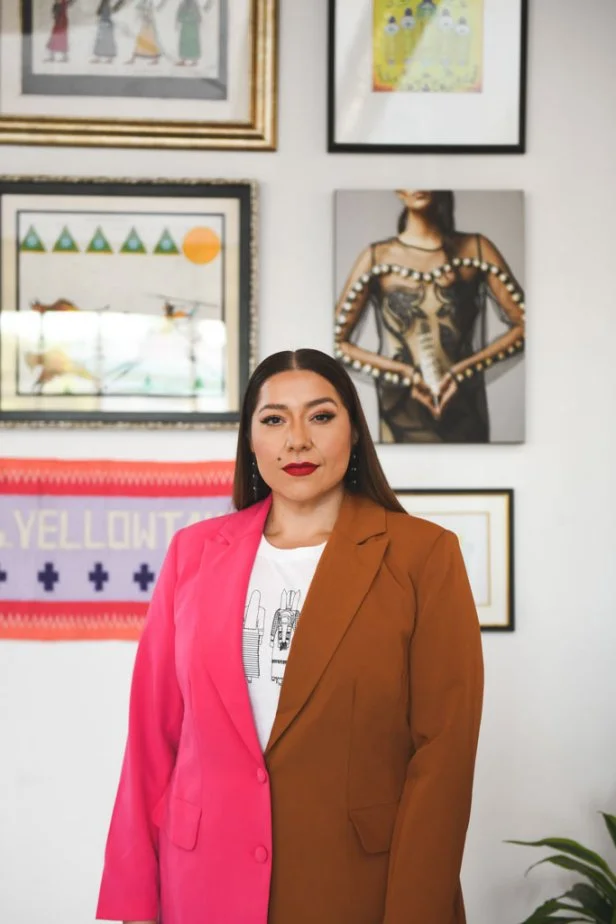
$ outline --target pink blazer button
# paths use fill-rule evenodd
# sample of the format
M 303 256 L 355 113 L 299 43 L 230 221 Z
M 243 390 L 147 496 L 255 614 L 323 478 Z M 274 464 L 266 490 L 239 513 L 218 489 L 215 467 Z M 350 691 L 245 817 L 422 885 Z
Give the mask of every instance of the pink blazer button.
M 267 780 L 267 774 L 263 769 L 259 767 L 257 770 L 257 779 L 259 783 L 265 783 Z
M 256 848 L 254 854 L 255 860 L 260 863 L 264 863 L 268 858 L 268 852 L 266 848 L 262 846 Z

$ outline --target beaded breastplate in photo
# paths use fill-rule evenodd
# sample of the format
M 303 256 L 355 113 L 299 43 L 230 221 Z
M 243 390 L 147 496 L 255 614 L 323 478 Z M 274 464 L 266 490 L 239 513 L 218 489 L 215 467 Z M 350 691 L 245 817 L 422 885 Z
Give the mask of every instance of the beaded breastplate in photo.
M 523 311 L 523 296 L 511 278 L 497 265 L 471 258 L 455 258 L 427 273 L 394 264 L 376 264 L 346 292 L 338 314 L 335 330 L 335 355 L 356 370 L 393 385 L 409 386 L 411 380 L 395 373 L 383 372 L 371 364 L 352 360 L 341 348 L 341 342 L 349 338 L 357 320 L 356 300 L 368 288 L 373 298 L 381 337 L 381 354 L 416 367 L 435 396 L 443 377 L 452 366 L 473 353 L 473 334 L 481 305 L 479 291 L 490 273 L 502 282 Z M 461 381 L 516 352 L 523 345 L 522 340 L 485 363 L 477 363 L 456 378 Z M 461 267 L 476 268 L 482 272 L 464 280 L 454 271 Z

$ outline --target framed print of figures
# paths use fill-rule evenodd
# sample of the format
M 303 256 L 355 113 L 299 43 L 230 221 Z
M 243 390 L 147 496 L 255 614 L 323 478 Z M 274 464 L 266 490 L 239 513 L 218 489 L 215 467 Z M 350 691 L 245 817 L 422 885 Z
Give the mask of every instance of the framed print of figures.
M 277 0 L 17 0 L 2 0 L 0 7 L 0 143 L 195 148 L 276 149 Z
M 255 185 L 248 182 L 169 180 L 146 181 L 54 178 L 0 179 L 0 426 L 80 426 L 217 427 L 238 425 L 241 395 L 255 363 L 256 325 L 255 292 Z
M 334 0 L 329 0 L 328 148 L 330 152 L 524 153 L 525 149 L 525 123 L 527 0 Z
M 513 521 L 514 495 L 511 489 L 487 490 L 396 490 L 397 497 L 409 513 L 434 522 L 458 535 L 482 630 L 512 631 L 514 627 L 514 584 Z
M 382 443 L 518 443 L 524 441 L 524 353 L 525 339 L 523 194 L 519 192 L 434 190 L 426 191 L 400 189 L 395 191 L 337 191 L 335 202 L 335 294 L 334 353 L 354 376 L 374 441 Z

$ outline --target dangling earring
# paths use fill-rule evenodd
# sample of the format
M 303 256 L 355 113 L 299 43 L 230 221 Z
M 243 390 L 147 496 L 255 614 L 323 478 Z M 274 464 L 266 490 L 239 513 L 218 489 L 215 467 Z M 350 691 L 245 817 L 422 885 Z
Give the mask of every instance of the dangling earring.
M 356 448 L 354 448 L 351 454 L 348 472 L 349 478 L 349 484 L 352 489 L 356 489 L 358 482 L 358 477 L 357 477 L 359 461 Z
M 253 455 L 251 462 L 251 473 L 252 489 L 255 501 L 258 497 L 258 471 L 255 457 Z

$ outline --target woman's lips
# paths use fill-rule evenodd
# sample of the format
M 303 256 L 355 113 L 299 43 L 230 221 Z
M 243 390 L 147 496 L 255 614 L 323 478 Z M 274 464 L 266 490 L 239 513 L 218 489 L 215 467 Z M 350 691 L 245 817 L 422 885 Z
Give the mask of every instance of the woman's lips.
M 282 469 L 288 474 L 294 476 L 304 476 L 309 475 L 316 470 L 318 466 L 310 463 L 292 463 L 286 466 Z

